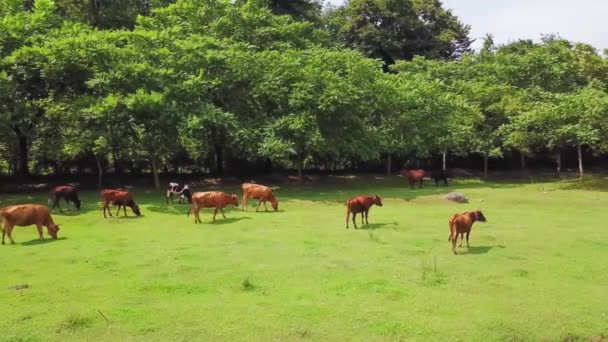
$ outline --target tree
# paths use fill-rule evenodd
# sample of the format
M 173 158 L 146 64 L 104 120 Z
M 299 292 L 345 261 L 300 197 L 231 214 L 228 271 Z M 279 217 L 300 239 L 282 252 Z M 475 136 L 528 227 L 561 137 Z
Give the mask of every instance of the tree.
M 355 52 L 314 49 L 308 51 L 287 51 L 283 53 L 269 53 L 259 55 L 265 59 L 264 64 L 268 69 L 263 73 L 263 79 L 250 95 L 259 103 L 270 111 L 259 153 L 265 156 L 294 163 L 300 177 L 307 160 L 315 155 L 336 158 L 359 158 L 365 160 L 377 156 L 376 143 L 372 137 L 365 119 L 373 100 L 373 83 L 380 71 L 377 62 L 363 58 Z
M 443 8 L 440 0 L 350 0 L 345 6 L 335 9 L 327 15 L 327 26 L 337 40 L 350 47 L 358 49 L 370 57 L 382 59 L 387 66 L 393 64 L 398 60 L 410 60 L 416 56 L 422 56 L 432 59 L 452 59 L 468 51 L 472 42 L 468 37 L 470 29 L 467 25 L 462 24 L 452 12 Z
M 551 100 L 541 104 L 534 110 L 526 114 L 524 118 L 530 121 L 532 126 L 543 128 L 539 133 L 546 137 L 546 147 L 554 149 L 564 146 L 571 146 L 577 148 L 579 174 L 582 179 L 584 175 L 583 154 L 583 148 L 588 147 L 601 152 L 607 151 L 608 146 L 606 142 L 608 138 L 608 96 L 603 89 L 598 89 L 596 83 L 571 94 L 561 94 L 553 95 Z
M 318 0 L 261 0 L 260 3 L 266 6 L 276 15 L 288 15 L 297 20 L 302 20 L 315 22 L 319 20 L 322 8 L 322 3 Z M 240 6 L 245 4 L 248 2 L 253 2 L 256 0 L 236 0 L 235 3 Z
M 5 102 L 2 108 L 4 112 L 5 123 L 11 127 L 12 134 L 17 141 L 18 157 L 16 171 L 22 175 L 29 175 L 29 151 L 31 136 L 44 112 L 37 102 L 47 96 L 47 91 L 42 80 L 42 75 L 38 67 L 29 61 L 25 53 L 18 51 L 24 47 L 28 47 L 41 40 L 42 36 L 58 26 L 59 22 L 52 0 L 40 0 L 35 3 L 32 11 L 26 11 L 21 1 L 20 5 L 14 0 L 4 1 L 2 8 L 4 15 L 0 21 L 0 56 L 2 60 L 0 67 L 5 73 L 4 80 L 12 84 L 4 89 L 10 93 L 4 95 Z M 45 52 L 38 50 L 32 50 L 32 53 L 40 55 Z

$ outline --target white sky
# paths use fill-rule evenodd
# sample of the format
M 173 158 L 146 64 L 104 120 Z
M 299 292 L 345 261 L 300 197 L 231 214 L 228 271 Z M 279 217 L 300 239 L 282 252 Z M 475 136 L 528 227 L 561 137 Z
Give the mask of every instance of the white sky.
M 452 9 L 462 22 L 471 26 L 471 37 L 476 38 L 481 38 L 487 33 L 491 33 L 498 44 L 510 42 L 521 38 L 532 39 L 538 39 L 543 34 L 557 33 L 562 37 L 572 41 L 589 43 L 601 51 L 608 48 L 608 0 L 464 0 L 443 0 L 444 6 Z M 342 4 L 345 0 L 326 0 L 327 3 Z M 477 40 L 473 47 L 480 47 L 481 39 Z

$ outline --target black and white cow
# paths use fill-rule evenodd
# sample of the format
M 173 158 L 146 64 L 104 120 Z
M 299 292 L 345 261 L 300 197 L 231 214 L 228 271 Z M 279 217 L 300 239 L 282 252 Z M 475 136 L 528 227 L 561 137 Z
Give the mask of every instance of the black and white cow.
M 181 185 L 179 183 L 171 182 L 167 190 L 166 195 L 166 201 L 168 205 L 170 199 L 173 204 L 173 195 L 179 195 L 179 201 L 180 205 L 186 201 L 191 204 L 191 194 L 188 185 L 179 186 Z

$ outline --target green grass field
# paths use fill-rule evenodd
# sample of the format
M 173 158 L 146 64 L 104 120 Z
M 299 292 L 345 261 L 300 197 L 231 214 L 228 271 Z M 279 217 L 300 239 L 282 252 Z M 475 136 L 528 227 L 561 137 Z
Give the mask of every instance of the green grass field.
M 254 213 L 254 200 L 248 212 L 226 210 L 227 219 L 212 223 L 210 210 L 202 211 L 203 224 L 194 225 L 192 216 L 186 219 L 187 205 L 165 205 L 162 193 L 144 189 L 134 189 L 144 216 L 103 219 L 96 192 L 84 193 L 84 211 L 53 214 L 56 222 L 61 224 L 60 240 L 38 242 L 35 227 L 17 227 L 13 234 L 17 244 L 0 246 L 3 263 L 0 284 L 0 341 L 55 341 L 80 340 L 129 341 L 300 341 L 381 341 L 404 340 L 431 341 L 550 341 L 599 340 L 608 336 L 608 178 L 597 177 L 586 183 L 575 181 L 550 181 L 500 182 L 462 181 L 447 188 L 408 189 L 400 177 L 388 180 L 369 178 L 346 185 L 284 186 L 275 191 L 280 201 L 280 212 Z M 450 252 L 448 218 L 453 212 L 482 209 L 489 222 L 474 224 L 470 249 L 461 248 L 457 257 Z M 384 206 L 371 208 L 369 225 L 360 230 L 345 229 L 345 200 L 355 194 L 377 194 L 384 198 Z M 0 195 L 0 206 L 17 203 L 46 203 L 45 193 L 32 197 L 24 195 Z M 449 191 L 461 191 L 471 199 L 469 204 L 448 203 L 440 197 Z M 15 291 L 14 286 L 28 283 L 29 288 Z M 224 187 L 225 191 L 236 192 L 236 187 Z

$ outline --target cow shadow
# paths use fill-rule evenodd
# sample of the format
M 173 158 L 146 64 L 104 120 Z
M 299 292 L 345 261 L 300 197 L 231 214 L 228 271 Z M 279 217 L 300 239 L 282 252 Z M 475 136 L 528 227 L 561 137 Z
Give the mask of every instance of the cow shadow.
M 58 239 L 46 238 L 44 240 L 36 239 L 20 243 L 21 246 L 32 246 L 45 244 L 52 243 L 68 239 L 65 237 L 59 237 Z
M 258 211 L 252 210 L 244 211 L 244 212 L 254 214 L 274 214 L 286 212 L 283 210 L 277 210 L 279 211 L 270 210 L 266 211 L 262 210 Z
M 467 250 L 463 252 L 458 253 L 461 254 L 470 254 L 475 255 L 486 254 L 491 250 L 495 248 L 506 248 L 506 247 L 502 245 L 497 245 L 499 246 L 475 246 L 467 248 Z
M 115 215 L 111 216 L 108 215 L 106 218 L 103 219 L 126 219 L 124 220 L 131 219 L 136 219 L 145 217 L 145 215 L 143 214 L 139 216 L 133 214 L 129 216 L 118 215 L 120 216 Z
M 379 223 L 372 223 L 363 225 L 359 225 L 358 223 L 358 229 L 367 230 L 374 230 L 382 228 L 388 225 L 396 225 L 395 223 L 391 223 L 381 222 Z M 350 223 L 352 226 L 352 221 Z
M 190 204 L 175 204 L 173 205 L 170 204 L 166 205 L 160 205 L 148 206 L 143 209 L 148 210 L 152 212 L 165 214 L 178 215 L 186 215 L 190 208 Z
M 248 217 L 230 217 L 226 218 L 218 218 L 214 221 L 207 221 L 203 220 L 202 224 L 221 225 L 229 224 L 243 220 L 249 220 L 252 218 Z
M 82 211 L 72 210 L 68 211 L 64 210 L 64 211 L 53 210 L 51 213 L 52 215 L 57 216 L 78 216 L 84 213 L 85 211 L 80 212 Z

